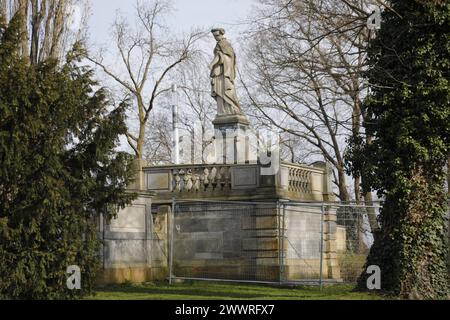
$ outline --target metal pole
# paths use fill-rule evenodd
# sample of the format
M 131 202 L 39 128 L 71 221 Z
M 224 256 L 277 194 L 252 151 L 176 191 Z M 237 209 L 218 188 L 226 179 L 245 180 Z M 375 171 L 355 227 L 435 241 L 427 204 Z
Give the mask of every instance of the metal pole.
M 285 220 L 286 204 L 284 203 L 282 203 L 282 208 L 283 206 L 282 212 L 281 223 L 280 228 L 281 226 L 281 253 L 280 251 L 281 256 L 280 275 L 280 282 L 282 282 L 284 281 L 284 277 L 285 257 L 284 245 L 285 235 Z
M 105 261 L 106 253 L 106 248 L 105 244 L 106 240 L 105 231 L 105 220 L 103 212 L 100 216 L 100 220 L 102 236 L 102 255 L 103 269 L 106 269 L 106 259 Z
M 175 165 L 179 165 L 180 163 L 180 156 L 179 135 L 179 112 L 177 102 L 177 87 L 174 83 L 171 88 L 172 96 L 172 115 L 173 137 L 173 161 Z
M 174 197 L 172 200 L 172 207 L 171 211 L 169 227 L 170 233 L 170 237 L 169 246 L 170 250 L 169 257 L 169 285 L 173 284 L 172 283 L 173 253 L 173 248 L 174 244 L 173 240 L 174 236 L 174 223 L 175 207 L 176 201 Z
M 324 231 L 324 221 L 325 205 L 322 205 L 321 210 L 321 215 L 320 240 L 320 276 L 319 280 L 320 290 L 322 290 L 323 286 L 323 251 Z
M 278 242 L 279 240 L 278 247 L 278 253 L 279 273 L 279 283 L 281 286 L 282 282 L 282 272 L 281 268 L 282 268 L 281 248 L 282 237 L 281 236 L 281 205 L 279 201 L 277 201 L 277 205 L 278 231 Z

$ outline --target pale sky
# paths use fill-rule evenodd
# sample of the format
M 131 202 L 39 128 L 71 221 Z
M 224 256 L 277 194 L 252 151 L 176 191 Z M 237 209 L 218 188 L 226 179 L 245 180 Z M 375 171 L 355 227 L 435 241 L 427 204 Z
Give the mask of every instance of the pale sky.
M 209 30 L 214 27 L 223 27 L 226 31 L 226 36 L 233 44 L 238 52 L 238 38 L 241 32 L 247 28 L 241 23 L 252 14 L 252 7 L 257 5 L 256 0 L 171 0 L 173 12 L 166 17 L 166 26 L 169 27 L 170 31 L 177 34 L 188 33 L 193 29 L 200 28 L 203 30 Z M 112 45 L 111 34 L 112 25 L 116 17 L 118 9 L 131 25 L 135 17 L 136 0 L 92 0 L 90 3 L 90 13 L 88 31 L 88 42 L 93 48 L 98 47 L 104 47 L 108 48 Z M 210 49 L 211 53 L 215 45 L 215 41 L 211 34 L 210 41 L 212 42 L 205 48 Z M 126 140 L 122 137 L 122 146 L 131 151 L 127 146 Z M 143 1 L 153 2 L 151 0 L 140 0 Z
M 226 29 L 228 38 L 233 41 L 238 37 L 243 27 L 238 24 L 239 21 L 248 17 L 251 13 L 252 6 L 255 5 L 255 0 L 172 0 L 174 11 L 171 15 L 167 17 L 167 23 L 171 30 L 177 33 L 186 33 L 196 27 L 206 28 L 217 27 L 222 27 Z M 109 41 L 110 30 L 118 9 L 126 16 L 132 18 L 134 13 L 136 2 L 135 0 L 93 0 L 91 3 L 91 15 L 89 23 L 89 31 L 91 41 L 97 43 L 104 43 Z M 150 2 L 152 0 L 140 0 Z

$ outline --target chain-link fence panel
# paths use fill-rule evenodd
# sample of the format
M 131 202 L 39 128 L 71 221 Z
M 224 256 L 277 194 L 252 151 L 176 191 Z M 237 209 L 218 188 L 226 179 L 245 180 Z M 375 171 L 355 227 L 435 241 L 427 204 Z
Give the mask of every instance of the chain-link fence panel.
M 172 232 L 172 276 L 176 278 L 193 279 L 207 279 L 270 282 L 279 281 L 279 208 L 277 203 L 209 202 L 179 202 L 174 205 Z
M 281 253 L 282 259 L 281 269 L 283 282 L 306 283 L 310 282 L 314 283 L 318 283 L 321 278 L 320 274 L 324 272 L 324 267 L 322 257 L 323 249 L 323 235 L 325 230 L 323 228 L 323 209 L 321 205 L 316 205 L 289 203 L 282 204 L 282 231 L 281 235 L 284 239 Z
M 302 203 L 286 201 L 271 202 L 195 201 L 174 202 L 170 228 L 169 246 L 170 250 L 170 278 L 271 283 L 292 283 L 321 284 L 325 282 L 355 282 L 363 270 L 366 258 L 373 241 L 371 223 L 377 220 L 380 206 L 374 205 L 370 206 L 334 203 Z
M 337 261 L 342 281 L 351 283 L 356 282 L 363 271 L 366 259 L 374 240 L 372 228 L 377 227 L 370 224 L 370 221 L 376 221 L 379 214 L 380 207 L 376 205 L 369 206 L 352 204 L 341 204 L 336 207 L 336 249 Z

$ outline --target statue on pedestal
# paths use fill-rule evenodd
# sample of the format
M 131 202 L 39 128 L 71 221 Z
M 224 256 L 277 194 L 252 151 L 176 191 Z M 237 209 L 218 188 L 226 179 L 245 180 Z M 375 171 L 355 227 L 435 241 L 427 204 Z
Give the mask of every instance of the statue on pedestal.
M 211 31 L 217 42 L 217 44 L 214 50 L 214 59 L 209 67 L 211 71 L 212 96 L 214 97 L 218 105 L 218 109 L 217 116 L 243 115 L 236 93 L 235 83 L 236 73 L 236 55 L 229 41 L 224 37 L 225 31 L 224 29 L 215 29 Z

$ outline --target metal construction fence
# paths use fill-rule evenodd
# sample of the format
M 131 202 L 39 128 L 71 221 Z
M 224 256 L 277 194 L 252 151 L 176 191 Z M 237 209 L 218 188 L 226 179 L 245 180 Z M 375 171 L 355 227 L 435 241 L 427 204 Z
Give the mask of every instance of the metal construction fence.
M 351 203 L 329 203 L 280 201 L 272 202 L 202 201 L 174 201 L 169 226 L 169 265 L 170 281 L 175 279 L 294 284 L 313 284 L 355 282 L 363 270 L 366 258 L 373 241 L 372 230 L 378 226 L 377 217 L 382 204 L 376 202 L 370 205 Z

